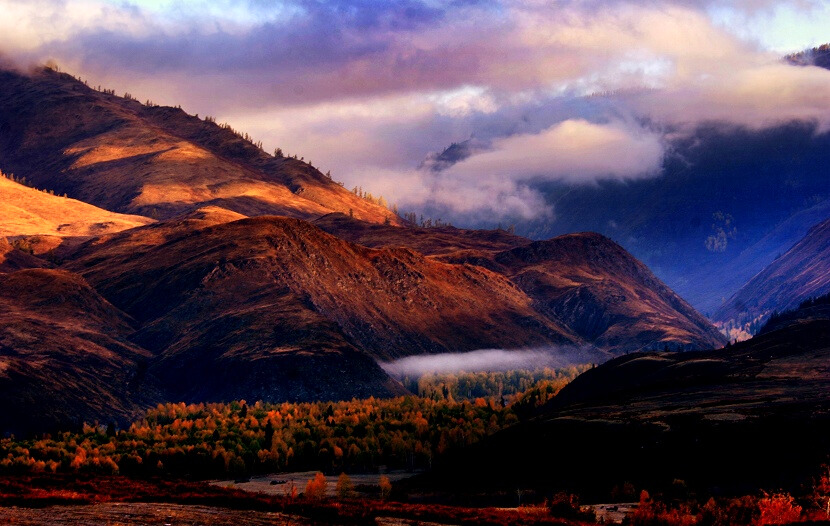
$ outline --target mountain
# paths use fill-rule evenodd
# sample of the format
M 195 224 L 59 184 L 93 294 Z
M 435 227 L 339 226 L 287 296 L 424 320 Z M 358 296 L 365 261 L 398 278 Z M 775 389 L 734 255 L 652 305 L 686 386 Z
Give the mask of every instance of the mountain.
M 89 284 L 130 322 L 131 331 L 119 333 L 147 356 L 145 368 L 164 400 L 202 401 L 335 399 L 402 394 L 404 389 L 386 375 L 377 363 L 410 355 L 467 351 L 484 348 L 577 347 L 597 362 L 634 346 L 710 347 L 723 341 L 707 320 L 689 315 L 688 307 L 618 245 L 596 234 L 579 234 L 536 243 L 501 232 L 419 229 L 367 224 L 341 215 L 320 219 L 329 226 L 338 221 L 351 232 L 370 232 L 396 246 L 372 248 L 342 240 L 303 220 L 276 216 L 249 217 L 211 206 L 180 217 L 94 238 L 64 254 L 61 268 Z M 587 308 L 608 325 L 596 334 L 587 332 L 577 322 Z M 410 237 L 444 256 L 426 256 L 404 246 Z M 471 249 L 487 260 L 482 266 L 452 259 L 469 257 Z M 627 335 L 622 342 L 607 335 Z M 44 302 L 52 292 L 43 291 Z
M 727 262 L 718 269 L 719 279 L 724 291 L 731 290 L 736 291 L 767 266 L 777 259 L 805 236 L 813 226 L 830 217 L 830 200 L 826 200 L 806 209 L 795 213 L 784 221 L 758 241 Z M 713 272 L 707 268 L 692 273 L 688 278 L 690 282 L 700 282 L 706 280 L 705 272 Z M 726 303 L 730 296 L 723 296 L 721 304 Z M 713 320 L 717 320 L 712 312 Z
M 494 260 L 503 273 L 531 297 L 539 310 L 562 322 L 588 341 L 601 348 L 624 352 L 670 346 L 693 348 L 718 347 L 723 340 L 722 335 L 703 317 L 659 280 L 648 268 L 611 240 L 594 232 L 560 236 L 495 254 Z
M 304 350 L 327 347 L 317 339 L 317 326 L 332 328 L 340 340 L 352 342 L 378 359 L 492 347 L 518 348 L 534 345 L 578 344 L 583 342 L 568 329 L 536 313 L 526 295 L 506 278 L 478 266 L 441 263 L 405 248 L 373 249 L 343 241 L 304 221 L 277 216 L 263 216 L 212 225 L 190 219 L 162 223 L 116 235 L 81 247 L 64 267 L 84 276 L 97 290 L 143 325 L 139 339 L 154 348 L 193 345 L 192 341 L 174 343 L 168 339 L 193 336 L 196 326 L 176 327 L 176 323 L 193 323 L 204 329 L 227 316 L 243 315 L 250 320 L 236 324 L 248 331 L 260 317 L 268 338 L 287 338 L 277 346 Z M 308 329 L 292 336 L 289 328 L 299 327 L 291 318 L 297 312 L 311 320 Z M 250 335 L 240 338 L 248 346 L 263 337 Z M 274 335 L 275 327 L 285 327 L 288 334 Z M 275 305 L 285 305 L 282 320 Z
M 5 173 L 25 174 L 27 183 L 50 191 L 45 193 L 5 179 L 0 182 L 5 214 L 0 219 L 0 273 L 26 295 L 7 294 L 4 359 L 19 355 L 11 388 L 26 395 L 14 402 L 20 415 L 44 415 L 44 423 L 74 425 L 79 419 L 124 422 L 136 409 L 158 401 L 311 400 L 398 395 L 406 392 L 377 363 L 410 356 L 478 350 L 542 348 L 566 352 L 576 350 L 596 363 L 637 349 L 717 348 L 726 341 L 714 328 L 617 243 L 599 234 L 578 233 L 536 242 L 504 231 L 413 227 L 382 207 L 343 189 L 311 166 L 296 159 L 270 156 L 229 128 L 187 114 L 92 89 L 68 75 L 42 69 L 29 75 L 0 72 L 0 164 Z M 75 393 L 99 369 L 106 381 L 87 399 Z M 21 418 L 18 429 L 38 429 L 35 417 Z M 47 407 L 50 396 L 62 399 L 55 409 Z M 48 318 L 59 321 L 42 336 Z
M 145 371 L 152 354 L 128 341 L 128 336 L 133 332 L 131 319 L 106 301 L 80 277 L 61 270 L 29 269 L 3 275 L 0 284 L 0 399 L 4 409 L 0 417 L 0 431 L 16 433 L 65 429 L 69 426 L 78 427 L 83 422 L 128 420 L 163 399 Z
M 492 436 L 481 443 L 436 463 L 439 467 L 409 488 L 439 487 L 463 498 L 463 494 L 523 489 L 576 491 L 600 499 L 608 498 L 612 488 L 630 483 L 639 488 L 675 488 L 680 480 L 690 491 L 726 495 L 781 488 L 793 489 L 817 473 L 830 445 L 830 303 L 826 298 L 806 305 L 753 339 L 716 351 L 671 353 L 635 353 L 617 358 L 581 374 L 532 418 Z
M 601 349 L 616 353 L 659 348 L 709 348 L 722 346 L 725 340 L 711 324 L 665 285 L 644 265 L 607 237 L 591 233 L 569 234 L 542 241 L 534 241 L 499 230 L 462 230 L 451 227 L 397 229 L 382 225 L 358 225 L 347 217 L 335 214 L 318 219 L 315 224 L 329 232 L 369 246 L 381 247 L 406 246 L 446 262 L 481 266 L 506 277 L 527 295 L 538 312 L 573 331 L 579 338 Z
M 228 127 L 218 125 L 211 119 L 202 120 L 179 109 L 140 103 L 134 99 L 92 89 L 73 77 L 47 69 L 39 69 L 27 75 L 12 71 L 0 71 L 0 169 L 7 173 L 25 174 L 31 184 L 115 212 L 167 218 L 208 205 L 216 205 L 248 215 L 277 214 L 308 219 L 338 211 L 372 222 L 402 223 L 395 213 L 349 192 L 309 164 L 287 157 L 273 157 Z
M 725 327 L 743 330 L 751 333 L 753 327 L 759 327 L 771 314 L 795 308 L 804 300 L 830 292 L 830 218 L 811 228 L 807 235 L 745 284 L 714 314 L 713 318 Z

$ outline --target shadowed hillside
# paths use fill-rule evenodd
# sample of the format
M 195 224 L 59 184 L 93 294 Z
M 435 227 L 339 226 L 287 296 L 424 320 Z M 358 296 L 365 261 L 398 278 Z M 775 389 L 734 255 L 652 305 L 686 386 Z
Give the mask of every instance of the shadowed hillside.
M 799 303 L 809 298 L 830 292 L 830 220 L 826 220 L 810 229 L 806 236 L 785 253 L 756 275 L 731 297 L 726 304 L 717 311 L 713 318 L 728 328 L 737 328 L 751 332 L 760 327 L 770 315 L 797 307 Z
M 457 459 L 452 459 L 428 479 L 446 488 L 556 488 L 607 496 L 613 488 L 629 481 L 637 487 L 670 487 L 676 479 L 694 490 L 725 494 L 753 492 L 760 488 L 793 488 L 816 473 L 830 447 L 830 305 L 825 301 L 790 314 L 786 322 L 751 340 L 717 351 L 676 353 L 636 353 L 615 359 L 580 375 L 531 420 L 497 434 Z
M 145 408 L 163 400 L 146 370 L 152 354 L 127 341 L 132 331 L 132 320 L 101 297 L 81 278 L 62 270 L 20 270 L 0 277 L 0 358 L 0 401 L 4 408 L 0 417 L 0 432 L 52 431 L 69 426 L 79 426 L 83 421 L 133 420 Z

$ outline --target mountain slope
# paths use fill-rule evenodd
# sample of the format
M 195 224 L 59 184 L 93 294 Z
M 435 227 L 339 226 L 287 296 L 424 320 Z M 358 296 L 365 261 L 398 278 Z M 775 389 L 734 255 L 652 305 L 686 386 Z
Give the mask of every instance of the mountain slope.
M 533 310 L 527 297 L 506 279 L 479 267 L 434 262 L 408 249 L 372 249 L 342 241 L 305 222 L 282 217 L 264 216 L 204 227 L 183 228 L 176 222 L 131 231 L 83 248 L 67 267 L 86 276 L 104 295 L 143 323 L 154 321 L 209 286 L 217 294 L 240 287 L 243 282 L 262 290 L 284 291 L 304 299 L 315 311 L 336 322 L 352 339 L 378 357 L 388 358 L 413 354 L 468 350 L 489 346 L 516 347 L 546 343 L 575 343 L 569 331 L 543 318 Z M 159 239 L 156 234 L 166 228 L 170 233 Z M 148 235 L 158 244 L 144 243 Z
M 42 259 L 31 254 L 27 251 L 20 250 L 14 246 L 4 237 L 0 237 L 0 273 L 6 273 L 24 269 L 50 267 L 51 265 Z
M 64 271 L 37 269 L 20 271 L 4 275 L 0 281 L 0 362 L 0 401 L 4 409 L 0 415 L 0 432 L 26 433 L 36 431 L 53 431 L 86 422 L 129 421 L 146 408 L 162 400 L 153 380 L 145 373 L 151 354 L 126 339 L 132 331 L 132 320 L 103 299 L 81 278 Z
M 659 348 L 709 348 L 722 346 L 726 340 L 710 323 L 667 287 L 642 264 L 611 240 L 597 234 L 573 234 L 536 242 L 498 230 L 465 230 L 453 228 L 416 228 L 398 229 L 382 225 L 371 225 L 352 220 L 342 215 L 333 214 L 316 220 L 315 225 L 333 234 L 368 246 L 381 247 L 407 246 L 445 262 L 477 265 L 507 277 L 528 295 L 538 312 L 573 331 L 581 338 L 600 348 L 616 353 Z
M 390 211 L 359 198 L 305 163 L 289 158 L 273 158 L 231 130 L 186 114 L 179 109 L 157 107 L 91 89 L 71 76 L 43 69 L 27 75 L 6 71 L 0 73 L 0 155 L 4 172 L 25 173 L 34 184 L 112 211 L 158 217 L 169 217 L 207 205 L 218 204 L 246 215 L 279 214 L 311 219 L 336 210 L 372 222 L 401 221 Z
M 601 348 L 624 352 L 667 347 L 678 348 L 716 348 L 724 344 L 723 336 L 703 317 L 659 280 L 648 268 L 611 240 L 598 234 L 583 233 L 561 236 L 495 254 L 494 260 L 502 269 L 502 273 L 513 281 L 533 299 L 539 310 L 562 322 L 588 341 Z
M 712 297 L 707 306 L 707 313 L 711 316 L 716 308 L 726 303 L 730 294 L 739 289 L 757 274 L 783 254 L 804 237 L 812 227 L 830 217 L 830 199 L 820 202 L 809 208 L 799 211 L 780 223 L 772 230 L 739 254 L 718 267 L 706 266 L 690 273 L 686 279 L 690 284 L 711 281 L 711 275 L 716 274 L 718 283 L 724 292 L 720 298 Z
M 0 223 L 0 236 L 28 236 L 45 235 L 61 237 L 89 237 L 116 232 L 152 223 L 152 219 L 140 216 L 119 214 L 104 210 L 77 200 L 51 195 L 45 192 L 30 188 L 4 177 L 0 177 L 0 217 L 5 218 Z
M 215 211 L 206 211 L 196 217 L 186 217 L 120 233 L 89 242 L 69 257 L 66 268 L 85 276 L 102 295 L 136 319 L 139 329 L 130 339 L 157 355 L 150 368 L 175 398 L 191 401 L 245 399 L 300 400 L 400 394 L 403 388 L 390 380 L 374 361 L 415 354 L 462 351 L 488 347 L 518 348 L 533 345 L 582 344 L 569 330 L 537 314 L 529 299 L 508 280 L 483 268 L 434 262 L 408 249 L 371 249 L 340 240 L 301 220 L 269 216 L 214 223 Z
M 774 312 L 787 310 L 797 307 L 799 303 L 809 298 L 830 292 L 830 218 L 812 228 L 803 239 L 761 271 L 736 292 L 712 317 L 728 328 L 740 328 L 747 330 L 752 326 L 757 326 L 765 320 Z

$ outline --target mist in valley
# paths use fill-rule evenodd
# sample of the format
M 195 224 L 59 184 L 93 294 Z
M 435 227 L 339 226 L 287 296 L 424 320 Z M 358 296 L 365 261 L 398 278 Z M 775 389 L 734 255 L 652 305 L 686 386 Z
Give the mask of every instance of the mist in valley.
M 545 368 L 561 368 L 573 365 L 597 362 L 597 352 L 591 347 L 575 347 L 556 346 L 519 349 L 483 349 L 465 352 L 420 356 L 412 356 L 388 362 L 378 363 L 389 375 L 397 378 L 418 377 L 428 374 L 444 374 L 506 371 L 513 370 L 535 370 Z

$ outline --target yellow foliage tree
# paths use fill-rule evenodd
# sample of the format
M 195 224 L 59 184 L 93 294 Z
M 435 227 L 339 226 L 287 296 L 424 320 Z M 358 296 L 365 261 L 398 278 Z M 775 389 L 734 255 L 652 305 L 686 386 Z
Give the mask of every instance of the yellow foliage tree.
M 347 499 L 353 496 L 354 488 L 353 484 L 349 476 L 344 472 L 339 476 L 336 486 L 336 493 L 339 499 Z
M 389 497 L 392 489 L 392 485 L 389 479 L 385 474 L 380 477 L 379 484 L 380 495 L 383 500 Z

